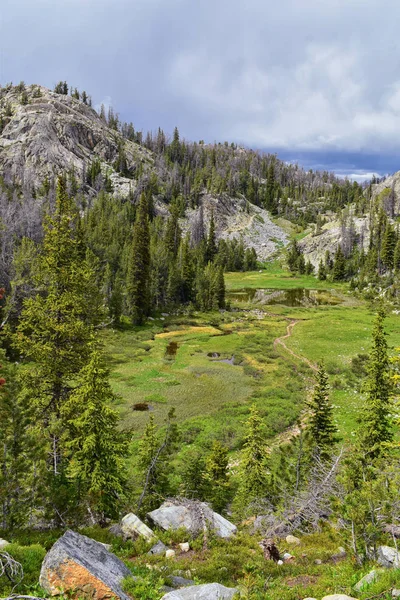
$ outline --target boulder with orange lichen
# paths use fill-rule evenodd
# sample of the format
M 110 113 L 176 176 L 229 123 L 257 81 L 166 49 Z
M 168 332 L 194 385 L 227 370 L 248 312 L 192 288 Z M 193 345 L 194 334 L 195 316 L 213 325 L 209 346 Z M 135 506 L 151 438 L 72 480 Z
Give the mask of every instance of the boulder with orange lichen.
M 124 578 L 131 575 L 130 571 L 121 560 L 107 550 L 102 544 L 75 532 L 68 530 L 53 546 L 47 554 L 42 565 L 39 583 L 50 595 L 58 595 L 62 593 L 67 593 L 73 597 L 86 597 L 96 600 L 119 598 L 123 600 L 130 600 L 129 596 L 122 590 L 121 583 Z

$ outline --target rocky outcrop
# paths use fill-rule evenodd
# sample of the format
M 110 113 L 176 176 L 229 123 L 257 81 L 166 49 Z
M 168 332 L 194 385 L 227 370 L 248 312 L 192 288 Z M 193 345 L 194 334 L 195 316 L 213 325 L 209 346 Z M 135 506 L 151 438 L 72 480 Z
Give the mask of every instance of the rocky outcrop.
M 155 537 L 153 531 L 146 525 L 135 515 L 132 512 L 122 518 L 121 523 L 121 528 L 123 535 L 125 539 L 132 539 L 134 540 L 140 537 L 144 538 L 145 540 L 150 541 Z
M 103 171 L 107 171 L 112 182 L 114 194 L 127 197 L 130 188 L 135 187 L 135 181 L 117 173 L 112 166 L 122 147 L 125 156 L 128 170 L 133 174 L 140 164 L 144 170 L 153 164 L 152 155 L 144 148 L 122 137 L 120 133 L 110 128 L 94 109 L 69 95 L 58 94 L 40 86 L 26 86 L 23 101 L 21 91 L 16 87 L 1 89 L 0 106 L 0 118 L 4 126 L 0 136 L 0 166 L 5 179 L 29 186 L 39 188 L 47 177 L 52 177 L 73 168 L 77 178 L 80 182 L 90 164 L 97 157 L 101 162 Z
M 239 591 L 235 588 L 228 588 L 217 583 L 213 583 L 209 584 L 188 587 L 174 591 L 168 593 L 162 597 L 162 600 L 231 600 Z
M 281 227 L 273 223 L 267 211 L 246 201 L 244 197 L 240 198 L 233 198 L 226 194 L 220 194 L 216 196 L 209 194 L 202 194 L 201 203 L 204 216 L 204 228 L 207 232 L 212 213 L 214 216 L 216 235 L 218 239 L 242 239 L 245 248 L 254 248 L 259 260 L 265 260 L 277 251 L 277 249 L 287 245 L 288 237 Z M 194 223 L 199 217 L 199 209 L 190 209 L 186 211 L 186 216 L 180 222 L 183 232 L 190 231 Z
M 325 260 L 326 251 L 329 251 L 332 257 L 336 251 L 339 244 L 344 247 L 351 242 L 345 239 L 351 237 L 358 246 L 363 247 L 367 252 L 369 244 L 369 220 L 366 216 L 362 218 L 354 217 L 344 228 L 338 220 L 331 221 L 322 227 L 321 232 L 317 235 L 310 233 L 299 242 L 299 247 L 304 254 L 306 259 L 310 261 L 317 270 L 320 260 Z
M 220 515 L 212 511 L 207 504 L 193 501 L 174 502 L 166 501 L 159 508 L 149 513 L 148 516 L 157 526 L 165 530 L 184 528 L 194 535 L 203 530 L 204 525 L 213 530 L 218 537 L 224 538 L 228 538 L 235 534 L 237 530 L 236 526 Z
M 44 559 L 41 570 L 39 582 L 46 592 L 53 596 L 63 593 L 71 594 L 73 598 L 86 597 L 96 600 L 101 600 L 111 598 L 119 598 L 123 600 L 130 600 L 129 596 L 122 591 L 121 584 L 123 579 L 131 575 L 130 571 L 121 560 L 105 549 L 103 545 L 87 537 L 72 531 L 68 530 L 53 546 Z

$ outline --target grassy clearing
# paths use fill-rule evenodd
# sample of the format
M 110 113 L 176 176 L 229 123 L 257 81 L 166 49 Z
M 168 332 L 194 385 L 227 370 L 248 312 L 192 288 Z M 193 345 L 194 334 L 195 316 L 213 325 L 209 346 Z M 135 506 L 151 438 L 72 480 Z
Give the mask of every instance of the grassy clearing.
M 120 396 L 118 407 L 124 424 L 137 434 L 142 431 L 149 418 L 149 411 L 140 412 L 132 409 L 136 403 L 147 402 L 157 424 L 162 424 L 170 408 L 175 407 L 177 420 L 181 425 L 187 442 L 211 443 L 216 437 L 234 449 L 241 436 L 243 422 L 252 403 L 256 403 L 266 419 L 271 437 L 289 426 L 297 417 L 300 411 L 305 387 L 304 368 L 279 356 L 274 349 L 274 340 L 285 333 L 287 322 L 285 318 L 258 317 L 244 313 L 220 313 L 213 315 L 198 315 L 188 319 L 170 316 L 163 329 L 154 327 L 144 330 L 106 331 L 104 337 L 112 373 L 112 387 Z M 171 342 L 176 344 L 176 354 L 171 356 L 166 352 Z
M 265 268 L 260 271 L 225 273 L 226 290 L 232 290 L 246 288 L 296 289 L 294 288 L 318 289 L 327 289 L 346 290 L 348 286 L 344 283 L 320 281 L 314 276 L 300 275 L 295 276 L 282 267 L 278 261 L 265 264 Z

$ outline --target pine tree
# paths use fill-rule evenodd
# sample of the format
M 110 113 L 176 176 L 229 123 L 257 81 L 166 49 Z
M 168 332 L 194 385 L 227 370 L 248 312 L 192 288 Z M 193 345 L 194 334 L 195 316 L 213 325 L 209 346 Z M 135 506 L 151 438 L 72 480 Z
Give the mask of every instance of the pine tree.
M 388 270 L 392 270 L 394 267 L 394 258 L 396 246 L 396 234 L 394 229 L 392 225 L 388 223 L 383 237 L 381 249 L 381 259 L 384 265 Z
M 1 450 L 0 457 L 0 527 L 5 530 L 23 526 L 27 524 L 34 483 L 33 478 L 33 453 L 34 441 L 29 434 L 30 417 L 28 407 L 24 405 L 20 392 L 17 367 L 7 361 L 4 351 L 0 349 L 0 446 Z
M 128 313 L 134 324 L 142 324 L 149 313 L 150 307 L 150 241 L 147 200 L 145 194 L 142 194 L 137 211 L 135 222 L 133 229 L 133 239 L 130 253 L 126 283 L 127 305 Z
M 400 272 L 400 238 L 399 238 L 396 244 L 395 250 L 394 253 L 394 258 L 393 263 L 394 269 L 396 273 Z
M 72 501 L 72 496 L 66 490 L 65 432 L 66 428 L 63 418 L 63 408 L 71 391 L 71 382 L 87 362 L 90 352 L 90 345 L 94 338 L 93 326 L 97 321 L 97 304 L 88 290 L 93 290 L 94 274 L 86 263 L 77 226 L 77 213 L 73 200 L 67 196 L 65 179 L 61 178 L 58 182 L 55 214 L 47 219 L 40 263 L 35 279 L 37 293 L 24 301 L 21 317 L 14 339 L 15 345 L 30 361 L 24 370 L 22 396 L 31 406 L 35 426 L 41 433 L 41 439 L 48 456 L 47 483 L 52 489 L 47 498 L 59 517 L 61 513 L 57 506 L 58 496 L 61 504 Z
M 259 501 L 266 497 L 268 490 L 267 459 L 267 452 L 264 437 L 264 431 L 263 422 L 256 407 L 252 406 L 250 410 L 250 415 L 246 424 L 246 433 L 244 439 L 244 443 L 241 455 L 241 460 L 238 490 L 234 502 L 235 509 L 238 515 L 243 515 L 247 507 L 251 506 L 252 503 Z
M 299 259 L 302 254 L 300 249 L 296 240 L 292 240 L 287 253 L 287 263 L 289 270 L 293 273 L 297 272 L 299 263 Z
M 214 294 L 216 307 L 220 309 L 225 309 L 225 282 L 223 268 L 219 267 L 220 268 L 216 268 L 216 272 L 214 276 L 214 288 L 213 292 Z
M 205 478 L 206 463 L 204 454 L 201 450 L 195 449 L 190 449 L 184 456 L 183 465 L 181 471 L 181 479 L 180 492 L 183 497 L 191 499 L 196 499 L 201 501 L 208 500 L 208 482 Z
M 78 383 L 64 409 L 69 429 L 69 435 L 67 446 L 70 456 L 68 475 L 74 482 L 92 515 L 96 514 L 99 522 L 103 525 L 108 517 L 117 517 L 119 507 L 123 498 L 126 481 L 124 466 L 124 458 L 127 453 L 127 438 L 118 431 L 118 413 L 109 406 L 116 400 L 109 383 L 109 372 L 102 364 L 101 354 L 95 350 L 91 356 L 90 361 L 80 372 Z
M 331 456 L 335 444 L 338 440 L 337 435 L 337 428 L 334 423 L 333 416 L 333 408 L 329 400 L 329 388 L 327 375 L 323 364 L 320 363 L 316 377 L 316 385 L 311 399 L 306 401 L 306 405 L 310 411 L 307 428 L 311 435 L 312 442 L 315 447 L 317 455 L 323 459 L 327 459 Z
M 339 281 L 344 279 L 345 275 L 345 266 L 346 268 L 345 258 L 340 244 L 339 244 L 335 254 L 333 269 L 332 276 L 333 281 Z
M 366 400 L 362 411 L 358 433 L 358 444 L 363 454 L 365 461 L 370 461 L 386 454 L 388 446 L 393 440 L 393 420 L 391 415 L 392 411 L 390 369 L 386 336 L 384 329 L 384 313 L 381 308 L 377 315 L 373 330 L 372 350 L 371 349 L 366 386 Z
M 215 226 L 214 213 L 212 210 L 211 215 L 209 229 L 206 248 L 206 262 L 211 262 L 213 261 L 218 249 L 217 246 L 216 241 Z
M 230 493 L 228 467 L 228 449 L 217 441 L 213 444 L 211 452 L 206 461 L 205 478 L 208 483 L 208 487 L 207 500 L 210 500 L 213 508 L 216 512 L 222 512 L 226 507 Z
M 319 263 L 318 274 L 318 279 L 321 281 L 325 281 L 327 277 L 326 270 L 326 268 L 323 260 L 321 259 Z

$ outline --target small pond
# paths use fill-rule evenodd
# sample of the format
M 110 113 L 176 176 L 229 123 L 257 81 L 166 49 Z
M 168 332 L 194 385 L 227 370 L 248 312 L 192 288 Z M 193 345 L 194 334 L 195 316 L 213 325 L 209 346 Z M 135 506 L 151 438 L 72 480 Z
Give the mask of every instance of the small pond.
M 266 289 L 244 288 L 227 293 L 227 298 L 232 304 L 241 302 L 264 305 L 282 305 L 290 307 L 303 306 L 310 306 L 333 305 L 341 304 L 342 300 L 339 296 L 328 290 L 321 290 L 300 288 L 290 289 Z

